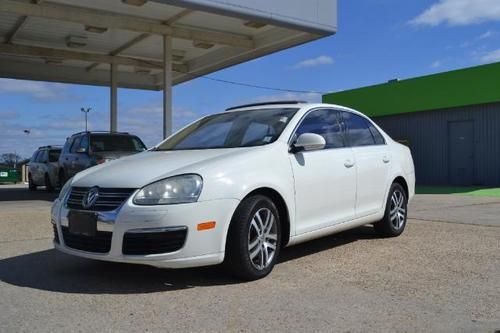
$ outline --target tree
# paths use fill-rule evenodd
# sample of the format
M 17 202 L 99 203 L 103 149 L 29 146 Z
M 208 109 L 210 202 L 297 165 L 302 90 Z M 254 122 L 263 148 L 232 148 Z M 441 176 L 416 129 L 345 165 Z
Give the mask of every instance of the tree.
M 18 155 L 14 153 L 5 153 L 1 155 L 0 159 L 0 163 L 1 163 L 9 167 L 13 167 L 19 163 L 22 159 L 21 156 Z

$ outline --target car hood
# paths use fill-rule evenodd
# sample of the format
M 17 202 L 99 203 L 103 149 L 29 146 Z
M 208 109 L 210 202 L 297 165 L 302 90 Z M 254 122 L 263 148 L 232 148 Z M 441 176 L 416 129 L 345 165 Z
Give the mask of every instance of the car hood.
M 87 187 L 94 186 L 120 188 L 140 188 L 150 183 L 167 177 L 185 173 L 194 173 L 201 172 L 205 164 L 218 159 L 241 154 L 252 148 L 232 148 L 230 149 L 216 149 L 196 150 L 174 151 L 148 151 L 114 160 L 85 170 L 77 174 L 73 181 L 73 186 L 78 186 Z

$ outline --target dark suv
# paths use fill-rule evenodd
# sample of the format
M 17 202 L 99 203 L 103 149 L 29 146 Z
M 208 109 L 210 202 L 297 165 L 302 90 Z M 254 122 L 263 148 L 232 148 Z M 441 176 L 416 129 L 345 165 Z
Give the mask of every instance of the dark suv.
M 80 171 L 99 164 L 125 156 L 141 152 L 146 150 L 146 146 L 137 136 L 122 132 L 80 132 L 73 135 L 67 139 L 59 159 L 59 170 L 58 175 L 61 186 L 70 178 Z

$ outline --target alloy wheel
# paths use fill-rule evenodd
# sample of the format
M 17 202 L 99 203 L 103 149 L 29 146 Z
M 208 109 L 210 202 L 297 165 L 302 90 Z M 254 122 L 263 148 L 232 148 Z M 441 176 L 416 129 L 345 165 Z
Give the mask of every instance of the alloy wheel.
M 391 199 L 390 212 L 390 220 L 393 227 L 397 230 L 401 229 L 403 227 L 406 220 L 405 196 L 401 191 L 395 190 L 392 195 Z
M 258 270 L 262 270 L 268 267 L 272 262 L 275 255 L 278 237 L 276 219 L 271 210 L 267 208 L 260 208 L 255 214 L 251 221 L 248 236 L 248 251 L 250 260 L 253 266 Z

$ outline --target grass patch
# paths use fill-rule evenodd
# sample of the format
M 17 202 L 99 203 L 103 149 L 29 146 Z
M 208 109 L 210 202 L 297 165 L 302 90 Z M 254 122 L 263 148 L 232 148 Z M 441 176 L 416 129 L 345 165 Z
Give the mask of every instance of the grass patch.
M 500 197 L 500 188 L 495 188 L 473 187 L 464 187 L 442 186 L 416 186 L 416 194 L 452 194 L 474 196 L 499 197 Z

